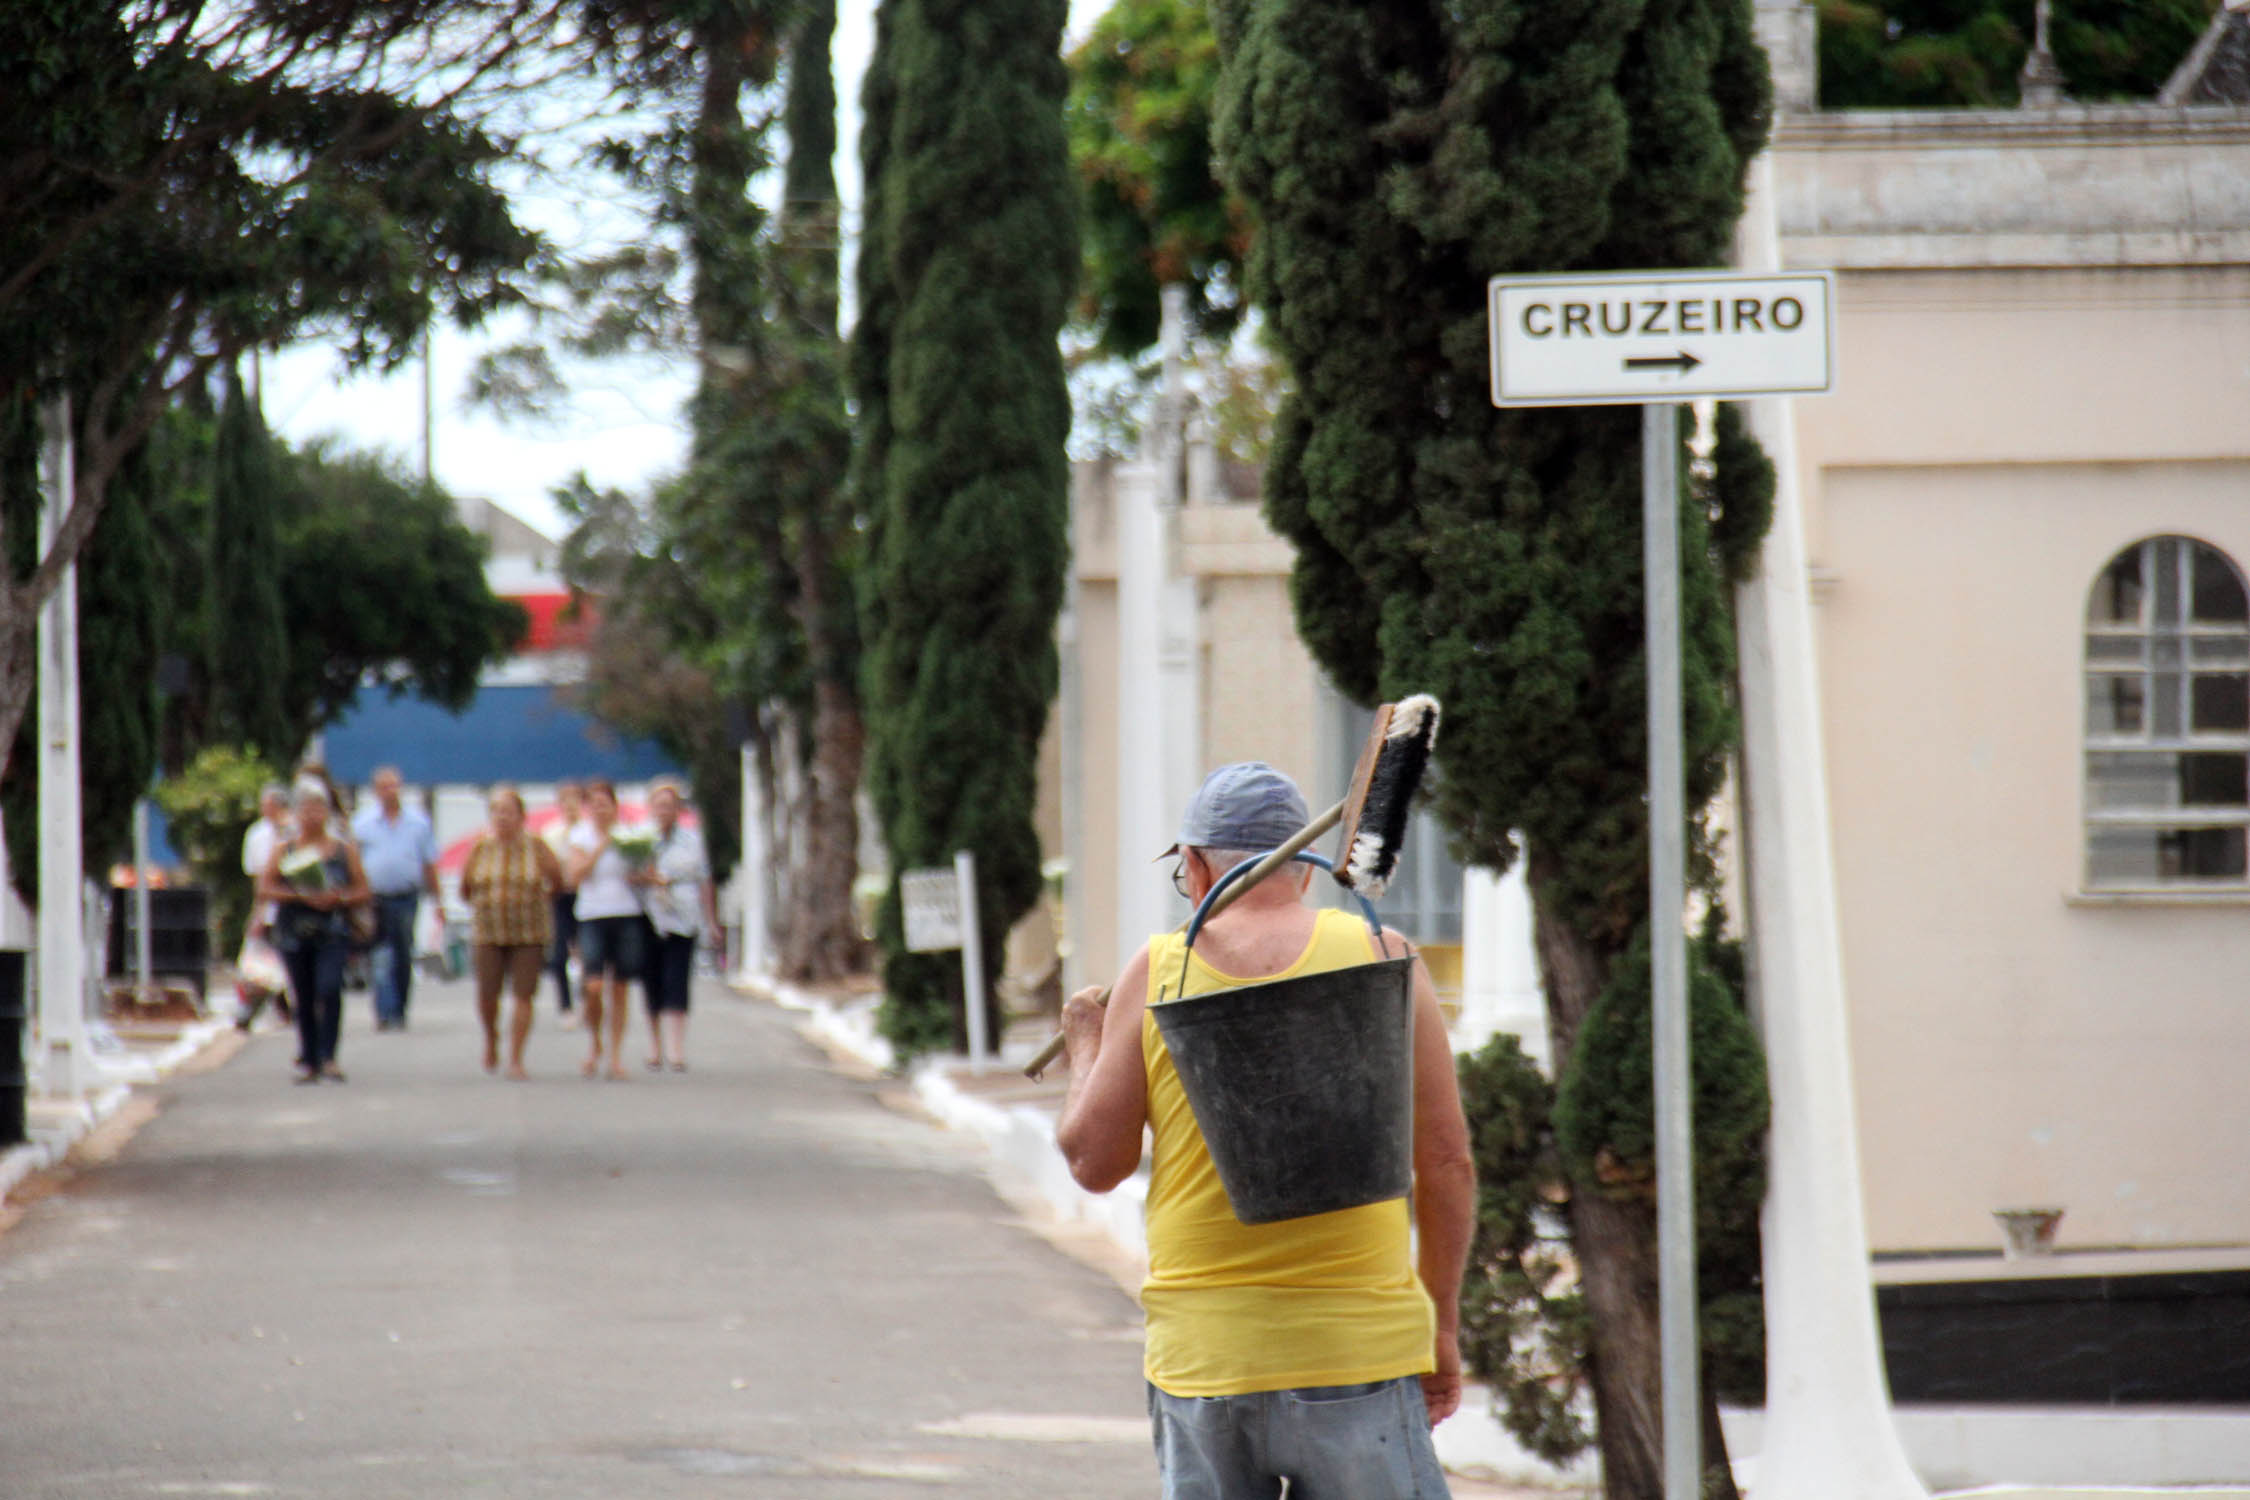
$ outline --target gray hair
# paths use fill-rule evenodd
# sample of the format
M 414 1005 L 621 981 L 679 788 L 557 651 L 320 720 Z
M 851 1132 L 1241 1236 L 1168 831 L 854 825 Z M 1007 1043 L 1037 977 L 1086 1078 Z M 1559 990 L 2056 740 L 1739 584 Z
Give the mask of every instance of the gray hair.
M 1225 874 L 1241 864 L 1260 857 L 1264 851 L 1213 848 L 1191 845 L 1210 869 L 1214 879 Z
M 270 801 L 289 802 L 291 794 L 289 787 L 279 782 L 268 782 L 261 787 L 259 793 L 259 801 L 261 805 Z

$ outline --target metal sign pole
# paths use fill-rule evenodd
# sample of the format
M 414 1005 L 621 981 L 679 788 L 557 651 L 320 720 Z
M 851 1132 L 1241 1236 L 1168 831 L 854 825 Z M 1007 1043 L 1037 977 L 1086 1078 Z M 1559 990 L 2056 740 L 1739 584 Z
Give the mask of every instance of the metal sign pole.
M 1658 1217 L 1664 1500 L 1696 1500 L 1701 1490 L 1689 1032 L 1685 966 L 1685 825 L 1680 672 L 1678 406 L 1651 402 L 1643 406 L 1644 551 L 1651 892 L 1652 1008 Z
M 959 893 L 960 933 L 970 1070 L 981 1074 L 991 1054 L 987 1032 L 986 999 L 976 887 L 974 852 L 962 849 L 954 857 Z

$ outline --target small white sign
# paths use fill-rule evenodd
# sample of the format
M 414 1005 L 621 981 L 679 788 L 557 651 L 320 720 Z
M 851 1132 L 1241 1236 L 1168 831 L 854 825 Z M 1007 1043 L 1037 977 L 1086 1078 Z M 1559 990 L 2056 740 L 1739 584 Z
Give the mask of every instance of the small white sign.
M 955 868 L 943 867 L 904 871 L 899 878 L 907 950 L 913 952 L 943 952 L 963 947 L 959 880 Z
M 1542 275 L 1495 278 L 1488 284 L 1493 398 L 1496 407 L 1630 404 L 1819 393 L 1832 387 L 1832 272 L 1773 274 L 1690 271 L 1592 275 Z

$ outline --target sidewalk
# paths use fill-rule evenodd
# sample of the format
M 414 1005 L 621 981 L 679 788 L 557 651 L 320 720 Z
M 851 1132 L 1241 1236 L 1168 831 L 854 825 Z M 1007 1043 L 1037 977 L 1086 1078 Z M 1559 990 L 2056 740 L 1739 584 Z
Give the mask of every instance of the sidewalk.
M 2123 1495 L 2191 1491 L 2201 1500 L 2250 1500 L 2250 1412 L 2229 1409 L 1942 1407 L 1908 1406 L 1894 1413 L 1907 1455 L 1932 1490 L 2019 1500 L 2102 1500 Z M 1048 1036 L 1019 1025 L 1004 1038 L 1000 1056 L 979 1074 L 958 1057 L 925 1059 L 906 1076 L 915 1100 L 935 1121 L 984 1142 L 994 1185 L 1054 1241 L 1110 1273 L 1130 1292 L 1136 1291 L 1146 1266 L 1146 1168 L 1108 1195 L 1088 1194 L 1072 1180 L 1052 1137 L 1068 1075 L 1059 1066 L 1037 1083 L 1021 1073 Z M 1436 1429 L 1437 1451 L 1456 1480 L 1456 1500 L 1531 1494 L 1592 1494 L 1599 1490 L 1598 1464 L 1590 1457 L 1562 1472 L 1523 1452 L 1491 1413 L 1488 1396 L 1472 1382 L 1460 1413 Z M 764 981 L 738 989 L 803 1015 L 803 1030 L 830 1049 L 876 1071 L 892 1071 L 896 1057 L 874 1027 L 879 995 L 837 997 Z M 1722 1415 L 1739 1484 L 1754 1495 L 1762 1412 L 1729 1410 Z
M 1145 1207 L 1148 1182 L 1147 1159 L 1135 1175 L 1107 1194 L 1091 1194 L 1076 1184 L 1054 1143 L 1055 1121 L 1067 1088 L 1067 1071 L 1059 1064 L 1036 1083 L 1022 1071 L 1049 1038 L 1042 1024 L 1011 1027 L 996 1058 L 980 1074 L 959 1057 L 926 1059 L 905 1075 L 914 1099 L 937 1123 L 983 1141 L 993 1183 L 1048 1239 L 1104 1271 L 1135 1296 L 1146 1271 Z M 1598 1484 L 1598 1470 L 1589 1460 L 1562 1472 L 1523 1452 L 1489 1413 L 1487 1394 L 1472 1382 L 1460 1412 L 1436 1429 L 1436 1446 L 1454 1482 L 1455 1500 L 1516 1500 L 1520 1497 L 1589 1495 Z M 874 1027 L 879 994 L 841 998 L 761 980 L 742 991 L 803 1015 L 803 1030 L 830 1049 L 878 1072 L 895 1068 L 895 1055 Z
M 191 1022 L 124 1033 L 108 1031 L 109 1046 L 97 1030 L 89 1061 L 100 1082 L 79 1100 L 31 1095 L 25 1106 L 27 1142 L 0 1150 L 0 1207 L 27 1176 L 60 1165 L 80 1141 L 127 1106 L 134 1086 L 157 1083 L 234 1028 L 232 1020 L 215 1016 Z

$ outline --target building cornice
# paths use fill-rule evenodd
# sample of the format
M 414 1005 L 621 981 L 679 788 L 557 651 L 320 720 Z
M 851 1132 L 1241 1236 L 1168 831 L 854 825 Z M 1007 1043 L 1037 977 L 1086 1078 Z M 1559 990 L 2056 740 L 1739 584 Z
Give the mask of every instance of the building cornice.
M 2070 106 L 2041 110 L 1894 110 L 1834 111 L 1779 116 L 1774 125 L 1773 146 L 1780 153 L 1875 150 L 1978 151 L 2014 147 L 2089 149 L 2112 147 L 2250 145 L 2250 107 L 2119 104 Z
M 2250 265 L 2250 108 L 2133 105 L 2002 111 L 1860 111 L 1784 117 L 1776 128 L 1774 176 L 1784 262 L 1790 266 L 1859 270 Z

